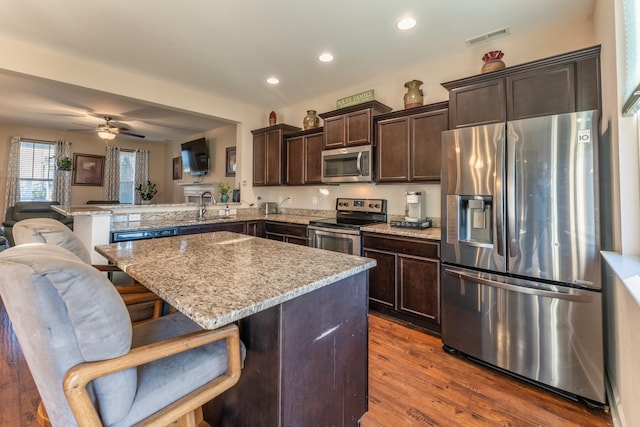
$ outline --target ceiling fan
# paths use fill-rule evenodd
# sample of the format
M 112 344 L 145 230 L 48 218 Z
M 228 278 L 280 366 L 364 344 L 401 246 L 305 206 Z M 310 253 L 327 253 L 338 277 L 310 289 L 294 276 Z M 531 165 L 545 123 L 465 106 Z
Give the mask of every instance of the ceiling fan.
M 108 140 L 112 140 L 116 138 L 120 134 L 138 138 L 145 138 L 145 135 L 138 134 L 131 132 L 128 128 L 124 127 L 120 127 L 114 126 L 110 124 L 112 117 L 104 116 L 105 122 L 106 123 L 98 125 L 95 131 L 101 139 Z

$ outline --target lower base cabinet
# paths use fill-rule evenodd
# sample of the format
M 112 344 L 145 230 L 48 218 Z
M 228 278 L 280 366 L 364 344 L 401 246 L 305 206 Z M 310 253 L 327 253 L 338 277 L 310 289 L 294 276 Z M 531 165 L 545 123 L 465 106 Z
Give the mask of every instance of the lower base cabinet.
M 370 270 L 369 279 L 369 305 L 371 310 L 377 311 L 408 322 L 440 332 L 440 279 L 439 242 L 415 238 L 400 237 L 366 232 L 363 235 L 363 256 L 377 260 L 377 266 Z
M 308 246 L 308 234 L 306 225 L 276 222 L 265 221 L 264 225 L 265 237 L 268 239 L 281 241 L 300 245 L 304 246 Z
M 183 226 L 179 227 L 179 235 L 184 235 L 204 233 L 220 231 L 227 231 L 245 234 L 245 222 L 227 222 L 223 223 L 209 224 L 204 224 Z

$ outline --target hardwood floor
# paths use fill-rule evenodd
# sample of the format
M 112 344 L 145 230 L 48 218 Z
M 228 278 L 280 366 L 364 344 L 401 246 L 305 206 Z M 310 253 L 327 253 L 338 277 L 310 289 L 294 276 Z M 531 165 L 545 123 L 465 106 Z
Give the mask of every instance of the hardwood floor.
M 593 409 L 488 368 L 442 351 L 440 339 L 418 330 L 412 329 L 372 313 L 370 317 L 369 376 L 369 410 L 360 423 L 362 427 L 449 426 L 613 426 L 611 416 L 598 409 Z
M 361 427 L 451 426 L 613 426 L 610 415 L 574 402 L 482 366 L 448 354 L 442 350 L 440 339 L 376 315 L 370 315 L 370 346 L 369 411 L 361 421 Z M 36 427 L 35 413 L 39 397 L 0 299 L 0 427 Z

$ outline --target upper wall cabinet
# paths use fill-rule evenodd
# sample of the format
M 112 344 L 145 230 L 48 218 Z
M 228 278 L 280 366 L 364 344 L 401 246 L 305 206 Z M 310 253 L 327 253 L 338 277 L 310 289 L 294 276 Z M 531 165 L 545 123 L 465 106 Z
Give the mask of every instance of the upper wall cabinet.
M 376 140 L 377 182 L 402 182 L 439 181 L 441 168 L 441 132 L 448 129 L 448 102 L 441 102 L 420 107 L 398 111 L 382 115 L 376 116 Z
M 600 46 L 588 48 L 479 75 L 442 84 L 449 92 L 449 129 L 549 115 L 595 109 L 600 109 Z
M 283 147 L 285 135 L 300 130 L 300 128 L 284 124 L 276 125 L 251 131 L 253 135 L 253 186 L 283 185 L 285 154 Z
M 286 150 L 286 185 L 301 185 L 322 184 L 321 170 L 322 162 L 321 155 L 323 144 L 323 128 L 317 128 L 293 133 L 286 136 L 285 140 Z
M 320 114 L 319 115 L 324 121 L 324 138 L 323 149 L 327 150 L 351 146 L 371 144 L 374 142 L 373 137 L 373 117 L 384 113 L 391 112 L 391 108 L 376 101 L 372 101 Z

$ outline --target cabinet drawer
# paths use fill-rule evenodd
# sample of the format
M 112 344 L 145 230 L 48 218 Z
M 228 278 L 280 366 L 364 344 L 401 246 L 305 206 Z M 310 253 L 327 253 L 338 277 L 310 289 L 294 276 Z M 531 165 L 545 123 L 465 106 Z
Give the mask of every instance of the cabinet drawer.
M 272 233 L 290 236 L 294 236 L 306 238 L 307 236 L 307 227 L 304 225 L 292 224 L 273 222 L 265 222 L 265 233 Z
M 398 237 L 392 237 L 382 236 L 378 234 L 363 233 L 363 247 L 366 249 L 374 249 L 427 258 L 439 259 L 439 243 L 424 241 L 417 239 Z

